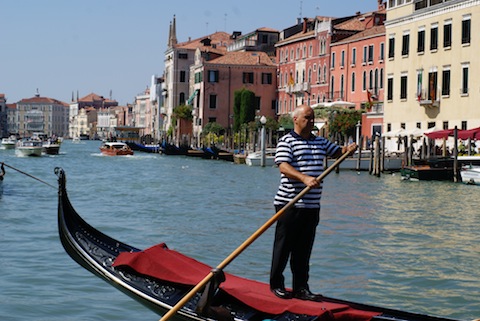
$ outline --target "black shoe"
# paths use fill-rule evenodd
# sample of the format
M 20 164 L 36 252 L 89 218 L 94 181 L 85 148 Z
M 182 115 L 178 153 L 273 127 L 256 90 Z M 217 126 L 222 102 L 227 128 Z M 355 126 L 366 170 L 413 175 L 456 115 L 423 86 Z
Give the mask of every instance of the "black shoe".
M 323 297 L 321 294 L 315 294 L 310 291 L 311 290 L 305 289 L 301 289 L 297 291 L 296 290 L 293 294 L 293 297 L 301 300 L 318 301 L 322 301 Z
M 291 299 L 292 297 L 292 293 L 288 291 L 283 288 L 272 288 L 271 291 L 278 297 L 282 299 Z

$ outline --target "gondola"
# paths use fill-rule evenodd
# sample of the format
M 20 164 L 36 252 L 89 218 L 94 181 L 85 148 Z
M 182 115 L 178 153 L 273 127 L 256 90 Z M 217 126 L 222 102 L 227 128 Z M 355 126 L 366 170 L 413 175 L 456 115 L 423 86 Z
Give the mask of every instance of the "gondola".
M 61 243 L 69 256 L 84 268 L 160 315 L 165 314 L 191 290 L 198 281 L 210 272 L 211 268 L 195 260 L 170 249 L 164 244 L 157 245 L 143 251 L 107 236 L 90 225 L 75 211 L 67 195 L 65 172 L 60 168 L 55 168 L 58 179 L 58 226 Z M 175 315 L 175 320 L 194 321 L 220 320 L 253 321 L 271 320 L 280 321 L 417 321 L 452 321 L 451 319 L 371 306 L 332 298 L 324 297 L 321 302 L 304 301 L 296 299 L 285 300 L 276 297 L 270 292 L 267 284 L 221 272 L 219 278 L 213 277 L 213 283 L 220 283 L 219 287 L 207 284 L 206 290 L 193 296 Z M 149 272 L 148 264 L 155 270 L 153 274 Z M 210 291 L 210 295 L 205 300 L 205 294 Z

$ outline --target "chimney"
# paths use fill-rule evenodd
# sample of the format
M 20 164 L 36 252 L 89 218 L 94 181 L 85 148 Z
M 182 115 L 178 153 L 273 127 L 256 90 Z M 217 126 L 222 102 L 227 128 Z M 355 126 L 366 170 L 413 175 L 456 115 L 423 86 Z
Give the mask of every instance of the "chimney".
M 303 22 L 303 26 L 302 33 L 305 33 L 307 30 L 307 18 L 304 18 Z

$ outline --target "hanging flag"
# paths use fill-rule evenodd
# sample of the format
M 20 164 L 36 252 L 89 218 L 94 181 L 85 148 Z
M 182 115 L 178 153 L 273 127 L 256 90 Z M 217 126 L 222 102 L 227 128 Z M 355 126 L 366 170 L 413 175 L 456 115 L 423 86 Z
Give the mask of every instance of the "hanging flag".
M 417 100 L 419 101 L 421 100 L 422 92 L 422 72 L 419 72 L 417 76 Z
M 292 73 L 290 73 L 289 78 L 288 84 L 291 85 L 295 84 L 294 83 L 294 81 Z
M 367 92 L 367 96 L 369 104 L 372 105 L 372 95 L 370 91 L 368 89 Z

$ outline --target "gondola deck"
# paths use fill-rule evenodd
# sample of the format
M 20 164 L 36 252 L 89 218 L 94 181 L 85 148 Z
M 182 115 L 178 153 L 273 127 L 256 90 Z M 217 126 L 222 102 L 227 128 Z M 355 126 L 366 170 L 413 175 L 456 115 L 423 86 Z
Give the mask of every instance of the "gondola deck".
M 97 230 L 80 217 L 73 207 L 67 195 L 65 172 L 57 167 L 55 171 L 58 176 L 59 187 L 58 208 L 58 224 L 60 240 L 65 250 L 78 264 L 160 315 L 165 314 L 190 291 L 197 280 L 186 281 L 179 277 L 168 278 L 161 274 L 152 276 L 146 269 L 142 269 L 142 263 L 137 257 L 146 257 L 144 253 L 155 250 L 155 261 L 149 262 L 155 266 L 155 270 L 163 272 L 165 268 L 165 260 L 186 260 L 194 262 L 192 269 L 198 269 L 198 277 L 211 269 L 203 264 L 174 251 L 170 251 L 165 245 L 159 245 L 143 251 L 114 239 Z M 278 299 L 268 291 L 268 285 L 226 274 L 227 279 L 215 296 L 212 304 L 226 309 L 235 320 L 245 320 L 312 321 L 318 320 L 333 321 L 378 321 L 382 320 L 399 321 L 452 321 L 451 319 L 371 306 L 325 297 L 322 302 L 301 301 L 296 299 L 288 300 Z M 174 315 L 177 319 L 188 320 L 212 320 L 196 312 L 197 305 L 202 293 L 198 293 Z M 252 291 L 250 299 L 241 295 L 237 297 L 236 292 L 245 292 L 242 287 L 257 287 Z M 257 306 L 251 302 L 257 301 L 262 297 L 269 299 Z M 168 255 L 163 258 L 157 254 L 163 251 Z M 134 260 L 139 264 L 125 263 Z M 262 305 L 271 305 L 263 309 Z M 120 261 L 115 263 L 120 254 Z

